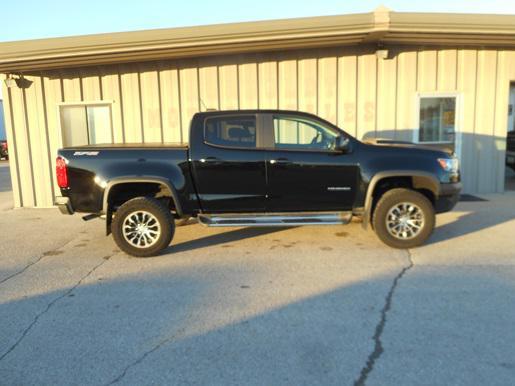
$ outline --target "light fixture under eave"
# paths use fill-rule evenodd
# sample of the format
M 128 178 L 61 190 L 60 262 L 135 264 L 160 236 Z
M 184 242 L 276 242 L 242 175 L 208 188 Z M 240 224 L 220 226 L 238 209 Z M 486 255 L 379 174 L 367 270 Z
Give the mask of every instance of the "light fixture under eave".
M 23 77 L 23 75 L 20 75 L 16 78 L 11 75 L 7 75 L 9 76 L 4 80 L 6 87 L 11 88 L 17 87 L 23 89 L 28 88 L 32 85 L 33 81 L 31 81 Z
M 382 60 L 388 59 L 389 52 L 388 49 L 380 48 L 382 49 L 377 49 L 375 53 L 377 58 L 380 59 L 384 59 Z
M 10 88 L 17 87 L 16 79 L 15 79 L 10 76 L 9 77 L 4 80 L 6 81 L 4 81 L 7 88 Z

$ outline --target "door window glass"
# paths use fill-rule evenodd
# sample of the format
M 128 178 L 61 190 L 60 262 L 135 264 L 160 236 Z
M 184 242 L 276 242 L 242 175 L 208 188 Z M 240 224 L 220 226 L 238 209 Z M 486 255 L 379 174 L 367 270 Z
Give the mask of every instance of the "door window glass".
M 206 142 L 211 144 L 228 147 L 245 148 L 256 148 L 256 120 L 255 116 L 241 116 L 239 117 L 216 117 L 207 119 L 205 124 L 204 137 Z
M 456 125 L 456 97 L 422 97 L 420 100 L 419 123 L 419 142 L 453 142 L 454 140 Z
M 110 105 L 67 105 L 60 107 L 61 123 L 63 146 L 67 147 L 72 146 L 79 146 L 91 144 L 95 144 L 112 143 L 111 116 Z
M 338 133 L 318 122 L 303 118 L 279 116 L 275 116 L 273 120 L 274 124 L 274 134 L 275 148 L 281 149 L 302 150 L 333 150 L 335 146 L 335 140 L 338 135 Z

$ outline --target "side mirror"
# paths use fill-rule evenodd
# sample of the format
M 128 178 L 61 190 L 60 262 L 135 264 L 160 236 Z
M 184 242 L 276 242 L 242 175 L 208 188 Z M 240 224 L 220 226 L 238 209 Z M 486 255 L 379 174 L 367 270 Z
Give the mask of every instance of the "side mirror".
M 335 150 L 340 151 L 343 153 L 347 153 L 350 152 L 351 144 L 351 143 L 348 137 L 341 135 L 339 135 L 335 140 Z

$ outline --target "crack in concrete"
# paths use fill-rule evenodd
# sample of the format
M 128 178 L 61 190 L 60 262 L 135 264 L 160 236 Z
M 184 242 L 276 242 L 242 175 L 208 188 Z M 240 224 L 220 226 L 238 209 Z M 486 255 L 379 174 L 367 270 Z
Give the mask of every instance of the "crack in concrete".
M 405 274 L 409 270 L 414 266 L 410 250 L 406 250 L 409 264 L 402 269 L 395 278 L 389 291 L 385 299 L 385 303 L 381 311 L 381 317 L 379 322 L 376 327 L 373 337 L 374 345 L 374 349 L 368 357 L 365 365 L 361 370 L 359 378 L 354 382 L 354 386 L 365 386 L 368 376 L 373 370 L 376 362 L 384 352 L 384 349 L 382 345 L 381 337 L 385 327 L 387 319 L 386 317 L 391 308 L 394 294 L 400 280 Z
M 79 281 L 59 296 L 55 298 L 50 302 L 49 302 L 44 310 L 35 316 L 33 320 L 29 325 L 22 333 L 20 337 L 17 340 L 5 353 L 0 356 L 0 362 L 18 347 L 18 346 L 32 329 L 36 324 L 40 318 L 50 310 L 56 303 L 70 294 L 79 286 L 94 272 L 109 260 L 113 255 L 103 257 L 101 262 L 88 271 L 85 275 L 81 277 Z
M 66 247 L 69 244 L 75 240 L 77 238 L 73 238 L 65 243 L 59 247 L 53 249 L 42 254 L 35 260 L 26 265 L 25 267 L 18 271 L 0 280 L 0 285 L 15 277 L 20 275 L 23 273 L 32 266 L 38 263 L 45 257 L 52 256 L 48 253 L 56 252 L 61 249 Z
M 115 384 L 121 381 L 127 374 L 130 369 L 138 365 L 144 361 L 147 357 L 165 345 L 173 341 L 186 330 L 186 327 L 183 327 L 176 332 L 176 333 L 169 337 L 161 341 L 156 345 L 149 350 L 143 353 L 139 358 L 132 362 L 127 366 L 126 365 L 125 369 L 114 379 L 105 385 L 108 386 Z M 187 321 L 189 319 L 191 315 L 187 317 Z M 187 323 L 184 324 L 187 325 Z

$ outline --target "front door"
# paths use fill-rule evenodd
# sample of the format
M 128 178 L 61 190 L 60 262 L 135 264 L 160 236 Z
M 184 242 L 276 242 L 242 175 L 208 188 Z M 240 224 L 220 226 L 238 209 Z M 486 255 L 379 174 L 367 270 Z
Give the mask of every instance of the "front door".
M 259 135 L 256 124 L 256 115 L 216 116 L 210 117 L 205 120 L 203 130 L 196 135 L 200 136 L 194 139 L 194 144 L 191 148 L 191 157 L 198 195 L 202 209 L 204 213 L 228 212 L 263 212 L 265 207 L 266 183 L 265 158 L 264 150 L 258 149 Z
M 268 180 L 268 194 L 266 210 L 270 212 L 293 211 L 339 211 L 352 209 L 357 181 L 357 166 L 353 154 L 346 154 L 334 150 L 335 138 L 342 133 L 325 123 L 312 118 L 293 115 L 275 114 L 266 117 L 264 131 L 273 132 L 273 150 L 268 150 L 266 156 Z

